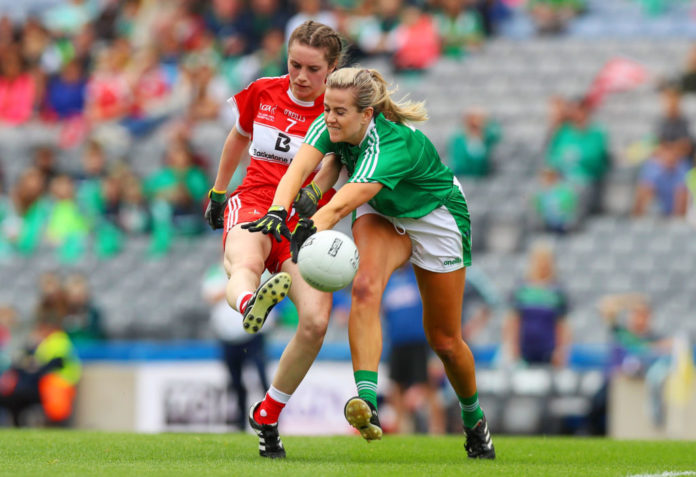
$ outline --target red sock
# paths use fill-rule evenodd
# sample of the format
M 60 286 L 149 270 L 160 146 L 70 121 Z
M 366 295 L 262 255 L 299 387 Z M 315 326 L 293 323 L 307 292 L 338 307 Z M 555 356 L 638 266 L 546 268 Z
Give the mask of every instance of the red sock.
M 277 422 L 280 413 L 285 406 L 285 404 L 272 399 L 267 393 L 261 404 L 254 413 L 254 420 L 260 424 L 273 424 Z

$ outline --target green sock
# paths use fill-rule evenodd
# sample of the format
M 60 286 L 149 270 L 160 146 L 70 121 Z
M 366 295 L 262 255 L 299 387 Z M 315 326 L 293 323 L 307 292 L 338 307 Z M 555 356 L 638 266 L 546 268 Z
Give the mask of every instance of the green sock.
M 458 397 L 459 401 L 460 401 L 461 413 L 464 424 L 467 428 L 471 428 L 475 427 L 479 420 L 483 418 L 483 412 L 479 404 L 478 397 L 478 393 L 476 392 L 470 397 L 466 398 Z
M 359 397 L 373 404 L 377 409 L 377 387 L 378 373 L 375 371 L 359 370 L 354 372 L 354 376 L 358 392 Z

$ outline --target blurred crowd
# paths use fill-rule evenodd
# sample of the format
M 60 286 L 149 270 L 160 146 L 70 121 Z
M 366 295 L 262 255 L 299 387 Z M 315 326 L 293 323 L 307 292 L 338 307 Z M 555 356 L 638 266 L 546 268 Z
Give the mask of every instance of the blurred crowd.
M 210 176 L 218 158 L 193 144 L 193 136 L 202 124 L 225 130 L 234 123 L 225 101 L 256 77 L 285 74 L 285 40 L 290 30 L 309 17 L 337 28 L 346 40 L 349 63 L 371 56 L 387 57 L 398 73 L 425 71 L 443 56 L 461 59 L 478 51 L 508 17 L 523 12 L 537 25 L 539 33 L 561 33 L 565 24 L 586 10 L 583 0 L 373 0 L 300 0 L 285 3 L 278 0 L 130 1 L 65 0 L 41 10 L 25 7 L 27 16 L 16 23 L 7 15 L 0 17 L 0 223 L 0 260 L 14 253 L 30 254 L 43 243 L 55 248 L 62 262 L 78 261 L 88 249 L 100 257 L 116 256 L 129 236 L 147 235 L 152 256 L 165 255 L 177 236 L 194 236 L 205 231 L 200 217 Z M 560 232 L 576 229 L 585 213 L 596 211 L 604 177 L 610 167 L 606 130 L 591 120 L 594 106 L 581 98 L 553 98 L 551 102 L 546 166 L 539 173 L 539 192 L 533 199 L 534 215 L 543 227 Z M 664 86 L 665 112 L 656 131 L 656 148 L 642 172 L 634 210 L 637 215 L 656 208 L 663 214 L 685 215 L 688 201 L 686 172 L 692 153 L 689 126 L 679 109 L 680 95 L 694 88 L 689 71 L 679 83 Z M 451 138 L 447 159 L 457 175 L 482 177 L 493 173 L 491 155 L 503 132 L 483 108 L 464 112 L 461 129 Z M 162 157 L 139 157 L 136 144 L 158 133 L 165 145 Z M 55 158 L 70 150 L 82 160 L 63 163 Z
M 286 73 L 285 41 L 289 31 L 310 17 L 337 28 L 345 38 L 351 62 L 372 54 L 390 57 L 396 70 L 422 70 L 442 55 L 461 57 L 478 48 L 510 9 L 501 1 L 449 0 L 422 2 L 399 0 L 359 1 L 281 0 L 129 1 L 68 0 L 43 7 L 40 1 L 26 3 L 25 17 L 15 23 L 9 15 L 0 16 L 0 136 L 5 146 L 0 149 L 0 258 L 14 253 L 29 254 L 43 243 L 55 248 L 62 262 L 78 261 L 91 248 L 99 258 L 117 255 L 128 236 L 145 234 L 151 238 L 150 253 L 156 257 L 166 253 L 174 237 L 195 235 L 204 232 L 200 217 L 208 182 L 217 158 L 193 149 L 191 137 L 199 124 L 212 123 L 223 129 L 234 124 L 225 101 L 255 78 Z M 162 135 L 167 146 L 163 157 L 135 157 L 134 145 L 154 134 Z M 80 163 L 58 164 L 55 157 L 72 148 L 82 156 Z M 159 164 L 156 171 L 144 177 L 142 162 Z M 28 155 L 19 171 L 6 163 Z

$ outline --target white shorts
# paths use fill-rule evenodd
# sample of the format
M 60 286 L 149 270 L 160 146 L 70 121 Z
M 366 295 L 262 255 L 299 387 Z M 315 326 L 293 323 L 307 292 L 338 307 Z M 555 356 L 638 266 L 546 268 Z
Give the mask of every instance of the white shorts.
M 414 265 L 426 270 L 439 273 L 450 272 L 471 265 L 470 247 L 465 247 L 464 243 L 470 243 L 470 237 L 464 237 L 455 218 L 447 207 L 443 205 L 421 218 L 399 218 L 386 216 L 378 212 L 366 203 L 355 210 L 354 220 L 365 214 L 377 214 L 392 223 L 396 231 L 401 235 L 408 234 L 412 244 L 412 252 L 409 260 Z

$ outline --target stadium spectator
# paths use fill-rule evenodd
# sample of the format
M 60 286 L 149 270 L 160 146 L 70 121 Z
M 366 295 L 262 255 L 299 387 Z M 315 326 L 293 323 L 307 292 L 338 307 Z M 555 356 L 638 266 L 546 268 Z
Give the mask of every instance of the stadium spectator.
M 48 182 L 60 174 L 56 156 L 57 151 L 53 146 L 46 144 L 39 144 L 34 148 L 32 160 L 33 166 L 41 172 Z
M 195 164 L 193 151 L 187 141 L 181 137 L 175 137 L 170 143 L 165 154 L 165 166 L 147 177 L 144 182 L 144 193 L 152 207 L 153 233 L 150 252 L 156 256 L 167 252 L 175 236 L 192 236 L 201 233 L 203 224 L 200 214 L 207 187 L 207 177 L 204 171 Z
M 431 353 L 423 326 L 423 310 L 415 274 L 410 264 L 406 264 L 395 271 L 389 279 L 383 294 L 382 312 L 386 327 L 386 339 L 390 351 L 388 360 L 391 385 L 387 400 L 396 413 L 394 433 L 442 433 L 445 427 L 443 406 L 439 399 L 437 388 L 431 385 L 428 374 L 428 365 Z
M 570 343 L 570 330 L 566 317 L 569 307 L 567 295 L 556 274 L 554 252 L 547 242 L 537 242 L 532 245 L 529 252 L 527 269 L 525 277 L 512 293 L 510 314 L 503 327 L 502 364 L 513 364 L 519 362 L 529 365 L 551 365 L 555 367 L 564 367 L 567 362 Z
M 84 74 L 83 67 L 77 59 L 71 59 L 61 69 L 59 74 L 55 75 L 49 79 L 46 92 L 46 104 L 43 116 L 47 119 L 57 119 L 62 120 L 82 115 L 85 105 L 85 99 L 87 80 L 87 76 Z
M 480 16 L 483 29 L 483 31 L 487 37 L 496 36 L 502 23 L 510 17 L 512 13 L 510 4 L 504 0 L 479 0 L 475 2 L 475 7 Z
M 237 406 L 237 414 L 233 422 L 241 432 L 246 429 L 248 420 L 247 409 L 247 401 L 248 391 L 243 378 L 243 370 L 246 364 L 253 365 L 258 375 L 263 390 L 269 389 L 266 368 L 265 333 L 250 334 L 246 333 L 241 325 L 242 317 L 240 313 L 230 307 L 225 298 L 225 291 L 227 283 L 227 276 L 223 266 L 219 264 L 211 267 L 207 270 L 202 283 L 202 293 L 203 297 L 210 307 L 211 326 L 216 337 L 220 342 L 222 359 L 227 369 L 229 378 L 228 391 L 235 394 Z
M 559 234 L 565 234 L 574 230 L 578 227 L 581 219 L 578 193 L 571 183 L 562 179 L 557 171 L 547 167 L 542 169 L 539 175 L 538 185 L 532 193 L 531 202 L 532 211 L 531 216 L 533 226 L 538 229 Z
M 401 21 L 400 14 L 403 4 L 403 0 L 379 0 L 375 2 L 365 2 L 350 23 L 349 29 L 350 35 L 360 50 L 360 54 L 370 56 L 382 56 L 390 58 L 394 51 L 394 40 L 393 35 L 395 30 Z
M 224 78 L 218 75 L 216 60 L 211 55 L 191 54 L 184 63 L 184 68 L 190 80 L 191 87 L 187 115 L 187 119 L 193 123 L 200 122 L 215 121 L 221 118 L 222 107 L 229 96 L 229 90 L 228 85 Z
M 566 111 L 561 110 L 561 118 L 565 119 L 552 135 L 546 151 L 546 165 L 558 171 L 563 179 L 571 182 L 579 191 L 581 202 L 589 212 L 599 212 L 601 203 L 605 176 L 611 165 L 607 134 L 603 126 L 591 121 L 592 112 L 588 104 L 581 99 L 568 102 Z
M 150 231 L 152 222 L 151 212 L 143 191 L 142 181 L 137 175 L 129 171 L 124 171 L 119 177 L 121 193 L 121 202 L 118 210 L 117 221 L 118 227 L 127 234 L 132 236 L 145 234 Z
M 494 148 L 501 138 L 501 132 L 499 124 L 495 121 L 488 118 L 487 114 L 480 108 L 472 108 L 462 115 L 461 126 L 450 136 L 448 152 L 448 165 L 457 176 L 480 178 L 488 176 L 493 170 L 492 157 Z
M 48 212 L 45 218 L 43 237 L 43 241 L 56 249 L 61 259 L 67 262 L 71 262 L 80 259 L 85 250 L 90 229 L 87 217 L 81 212 L 75 197 L 74 183 L 71 177 L 66 174 L 59 174 L 49 182 Z
M 75 394 L 75 387 L 81 377 L 81 365 L 70 339 L 60 328 L 61 317 L 56 314 L 44 315 L 42 320 L 38 321 L 26 345 L 25 354 L 0 376 L 0 406 L 10 412 L 14 426 L 18 427 L 24 424 L 23 413 L 30 408 L 40 404 L 49 425 L 65 425 L 72 414 Z
M 220 43 L 222 49 L 226 55 L 241 56 L 247 49 L 246 41 L 249 35 L 250 25 L 244 22 L 243 17 L 245 3 L 241 0 L 212 0 L 203 15 L 203 20 L 208 31 L 214 34 Z
M 479 11 L 475 6 L 476 1 L 468 0 L 443 0 L 439 2 L 439 7 L 435 14 L 443 55 L 454 58 L 461 58 L 472 52 L 478 51 L 484 42 L 485 34 L 483 20 Z
M 33 166 L 24 170 L 14 185 L 12 192 L 12 196 L 15 213 L 20 221 L 15 239 L 16 249 L 23 254 L 31 254 L 41 242 L 45 217 L 48 213 L 48 202 L 44 193 L 47 183 L 46 178 L 40 170 Z
M 133 106 L 134 97 L 126 74 L 126 67 L 130 57 L 131 47 L 123 38 L 107 46 L 97 54 L 95 67 L 87 83 L 85 113 L 88 121 L 99 123 L 120 120 L 126 116 Z
M 538 34 L 557 34 L 565 32 L 569 23 L 586 10 L 585 0 L 528 0 L 527 5 Z
M 599 313 L 611 332 L 611 349 L 605 372 L 605 382 L 593 398 L 588 420 L 589 431 L 596 435 L 606 435 L 606 418 L 608 390 L 611 378 L 618 372 L 635 377 L 645 377 L 648 385 L 650 402 L 649 410 L 652 421 L 657 426 L 664 424 L 663 386 L 669 372 L 668 356 L 672 343 L 672 339 L 663 337 L 653 331 L 652 318 L 652 306 L 645 295 L 634 293 L 607 295 L 601 298 L 598 304 Z
M 66 314 L 62 321 L 62 328 L 74 344 L 99 342 L 106 339 L 103 320 L 103 313 L 100 307 L 96 304 L 92 295 L 89 282 L 86 276 L 80 273 L 71 273 L 65 278 L 63 285 L 66 301 Z
M 679 143 L 674 146 L 679 147 L 681 156 L 686 157 L 691 157 L 693 150 L 693 141 L 690 129 L 690 124 L 688 119 L 682 111 L 681 100 L 682 95 L 679 89 L 673 85 L 667 85 L 661 90 L 662 108 L 662 115 L 658 120 L 656 126 L 656 135 L 658 142 Z
M 102 204 L 103 200 L 102 196 L 101 185 L 102 180 L 107 176 L 107 160 L 105 152 L 101 144 L 96 140 L 92 138 L 86 142 L 81 155 L 80 168 L 73 173 L 76 189 L 76 196 L 81 208 L 88 216 L 92 220 L 102 212 Z
M 73 36 L 87 24 L 91 22 L 97 17 L 98 11 L 98 4 L 93 0 L 70 0 L 66 2 L 61 2 L 49 8 L 44 11 L 42 17 L 44 25 L 56 36 Z
M 108 258 L 122 250 L 123 238 L 119 228 L 119 217 L 122 199 L 122 195 L 120 179 L 115 172 L 108 173 L 106 155 L 100 143 L 94 139 L 90 139 L 85 146 L 81 159 L 82 168 L 76 172 L 74 177 L 76 186 L 76 200 L 80 210 L 88 221 L 90 229 L 93 234 L 95 251 L 100 258 Z
M 190 87 L 185 75 L 178 74 L 174 79 L 170 77 L 167 70 L 160 62 L 157 50 L 153 47 L 148 47 L 136 52 L 135 57 L 128 72 L 128 79 L 132 93 L 132 106 L 122 123 L 135 138 L 147 135 L 176 114 L 181 114 L 188 105 Z
M 271 208 L 265 217 L 255 223 L 260 224 L 272 217 L 277 207 L 288 207 L 306 178 L 329 152 L 337 153 L 351 178 L 329 202 L 309 219 L 301 218 L 292 235 L 291 244 L 294 261 L 302 244 L 317 231 L 331 228 L 341 219 L 355 209 L 352 231 L 360 254 L 360 266 L 352 286 L 352 303 L 349 324 L 349 338 L 358 395 L 347 402 L 344 412 L 347 420 L 367 441 L 381 438 L 376 399 L 377 371 L 382 348 L 379 315 L 382 293 L 390 275 L 407 260 L 413 262 L 424 307 L 424 326 L 429 343 L 442 362 L 460 401 L 466 436 L 466 450 L 470 458 L 495 458 L 495 453 L 485 417 L 478 402 L 473 355 L 462 338 L 461 317 L 466 269 L 471 263 L 470 219 L 465 197 L 451 171 L 442 162 L 434 146 L 420 131 L 403 124 L 428 119 L 422 103 L 393 102 L 383 77 L 375 70 L 356 68 L 342 68 L 328 76 L 324 115 L 315 120 L 307 135 L 307 141 L 295 157 L 279 185 Z M 338 164 L 324 162 L 321 171 L 336 178 Z M 282 217 L 279 226 L 289 232 Z
M 44 51 L 47 47 L 51 39 L 46 29 L 41 24 L 37 18 L 29 17 L 21 27 L 21 32 L 19 35 L 19 40 L 21 44 L 21 53 L 27 64 L 32 69 L 40 67 Z
M 278 432 L 278 417 L 306 374 L 320 349 L 327 329 L 331 307 L 331 295 L 311 288 L 300 276 L 298 268 L 290 259 L 290 247 L 276 230 L 275 239 L 251 233 L 244 229 L 270 206 L 276 187 L 313 120 L 323 112 L 323 96 L 327 75 L 341 63 L 342 40 L 332 28 L 309 20 L 295 30 L 288 41 L 288 76 L 258 79 L 228 101 L 237 109 L 238 119 L 225 141 L 205 217 L 213 229 L 223 228 L 224 264 L 229 277 L 227 288 L 227 303 L 244 315 L 244 326 L 251 332 L 257 332 L 274 304 L 268 297 L 277 294 L 282 298 L 287 294 L 298 308 L 299 322 L 295 334 L 286 347 L 273 380 L 264 400 L 251 406 L 250 424 L 260 437 L 260 456 L 283 459 L 286 454 Z M 248 147 L 251 157 L 245 179 L 228 200 L 227 193 L 230 181 Z M 308 184 L 302 201 L 295 207 L 305 216 L 322 200 L 315 184 Z M 258 285 L 264 268 L 274 273 L 271 278 Z M 287 217 L 287 210 L 275 209 L 278 221 Z
M 313 20 L 326 25 L 334 29 L 338 28 L 338 18 L 333 10 L 324 8 L 323 0 L 294 0 L 296 13 L 288 19 L 285 29 L 285 38 L 289 38 L 293 30 L 306 21 Z
M 686 181 L 686 175 L 690 168 L 688 157 L 683 156 L 683 144 L 678 140 L 676 141 L 663 141 L 657 146 L 653 155 L 641 167 L 635 191 L 633 210 L 633 216 L 651 215 L 672 216 L 685 216 L 688 197 L 688 193 Z
M 393 34 L 394 49 L 392 59 L 393 66 L 396 72 L 423 72 L 433 65 L 440 57 L 440 47 L 436 24 L 430 14 L 416 6 L 405 6 L 401 13 L 401 20 L 398 26 L 394 29 Z
M 246 54 L 252 53 L 260 48 L 264 37 L 267 32 L 273 30 L 279 30 L 283 33 L 289 17 L 289 13 L 286 9 L 286 2 L 281 2 L 278 0 L 250 0 L 248 3 L 248 8 L 243 15 L 243 21 L 248 28 L 246 42 L 247 49 Z
M 229 86 L 234 90 L 241 90 L 257 77 L 267 77 L 280 76 L 288 71 L 286 65 L 287 60 L 284 49 L 284 43 L 282 30 L 278 29 L 272 29 L 265 33 L 259 49 L 238 59 L 232 63 L 228 62 L 225 71 Z
M 0 52 L 0 125 L 4 123 L 14 126 L 26 123 L 35 117 L 41 96 L 41 86 L 36 77 L 28 68 L 21 53 L 19 44 L 14 43 Z

